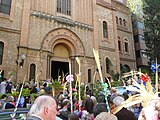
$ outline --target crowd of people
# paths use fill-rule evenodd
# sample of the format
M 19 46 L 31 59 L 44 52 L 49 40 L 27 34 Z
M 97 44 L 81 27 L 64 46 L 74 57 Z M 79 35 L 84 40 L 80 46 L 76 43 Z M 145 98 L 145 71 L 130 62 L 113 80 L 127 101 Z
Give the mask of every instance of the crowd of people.
M 37 98 L 32 106 L 28 115 L 28 119 L 26 120 L 34 120 L 29 118 L 36 117 L 42 118 L 43 120 L 49 120 L 51 119 L 43 119 L 44 117 L 46 114 L 48 117 L 50 112 L 56 114 L 50 114 L 51 116 L 49 117 L 54 117 L 54 119 L 65 120 L 158 120 L 160 119 L 159 115 L 160 109 L 160 99 L 158 98 L 152 101 L 151 102 L 147 107 L 143 108 L 141 104 L 141 103 L 135 105 L 127 108 L 123 108 L 115 114 L 112 114 L 111 110 L 122 104 L 128 97 L 126 93 L 123 93 L 123 95 L 119 95 L 117 94 L 115 89 L 111 87 L 111 94 L 108 98 L 109 105 L 111 111 L 108 111 L 106 104 L 105 96 L 101 94 L 101 95 L 97 98 L 91 95 L 87 95 L 85 99 L 80 103 L 76 100 L 73 101 L 73 111 L 71 111 L 71 106 L 70 101 L 67 96 L 66 96 L 62 93 L 60 94 L 55 98 L 50 97 L 46 96 L 41 96 Z M 36 107 L 37 107 L 42 110 L 40 115 L 39 112 L 36 112 Z M 44 98 L 48 98 L 48 100 L 50 99 L 51 101 L 43 100 L 39 100 Z M 47 103 L 51 103 L 49 102 L 54 101 L 54 105 L 46 104 Z M 54 110 L 54 111 L 46 112 L 46 110 L 44 109 L 50 110 Z M 38 104 L 37 101 L 42 101 Z M 42 103 L 45 106 L 41 106 Z M 51 109 L 52 105 L 54 109 Z M 48 109 L 46 108 L 44 107 L 48 107 Z M 78 105 L 81 104 L 80 106 Z
M 21 98 L 18 104 L 18 107 L 22 108 L 26 108 L 28 103 L 29 104 L 31 105 L 30 110 L 27 116 L 26 117 L 27 120 L 139 120 L 158 120 L 160 119 L 159 115 L 160 111 L 160 99 L 158 98 L 151 103 L 145 108 L 142 107 L 141 103 L 137 104 L 134 105 L 127 108 L 123 108 L 116 113 L 114 114 L 112 113 L 112 109 L 114 109 L 120 105 L 127 99 L 129 98 L 128 93 L 125 92 L 121 95 L 117 94 L 117 92 L 115 88 L 110 88 L 110 94 L 106 94 L 106 95 L 100 93 L 97 98 L 88 87 L 84 98 L 81 102 L 75 97 L 74 96 L 72 100 L 73 104 L 71 104 L 70 95 L 66 89 L 65 94 L 61 92 L 56 96 L 52 97 L 52 90 L 48 87 L 48 83 L 44 82 L 40 88 L 37 88 L 36 84 L 34 84 L 30 85 L 29 83 L 25 83 L 24 88 L 28 88 L 31 92 L 31 93 L 35 93 L 37 94 L 37 98 L 33 100 L 31 100 L 30 96 L 21 96 Z M 13 90 L 11 89 L 15 89 L 14 85 L 12 85 L 11 81 L 2 81 L 0 85 L 0 94 L 4 94 L 1 96 L 0 103 L 0 109 L 10 109 L 10 108 L 14 109 L 16 105 L 17 101 L 17 97 L 13 97 L 12 95 L 7 96 L 7 93 L 11 93 Z M 19 91 L 22 85 L 19 85 L 16 90 Z M 106 103 L 108 103 L 110 109 L 108 109 Z M 149 117 L 149 114 L 153 114 L 151 115 Z M 72 107 L 73 109 L 70 108 Z

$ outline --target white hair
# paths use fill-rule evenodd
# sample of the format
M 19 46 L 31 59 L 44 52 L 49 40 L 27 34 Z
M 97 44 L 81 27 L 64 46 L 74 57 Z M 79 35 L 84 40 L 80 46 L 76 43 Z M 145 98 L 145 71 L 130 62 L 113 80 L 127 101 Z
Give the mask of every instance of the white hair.
M 28 114 L 29 115 L 30 115 L 34 114 L 39 115 L 45 107 L 50 107 L 48 108 L 54 107 L 50 104 L 52 104 L 54 99 L 52 97 L 44 95 L 43 95 L 41 96 L 40 96 L 35 100 L 33 105 L 32 105 Z M 55 106 L 56 108 L 56 105 Z
M 118 118 L 114 115 L 110 113 L 104 112 L 100 112 L 102 113 L 98 114 L 94 120 L 118 120 Z
M 119 106 L 123 101 L 124 103 L 124 98 L 120 96 L 118 96 L 113 99 L 113 103 L 117 106 Z

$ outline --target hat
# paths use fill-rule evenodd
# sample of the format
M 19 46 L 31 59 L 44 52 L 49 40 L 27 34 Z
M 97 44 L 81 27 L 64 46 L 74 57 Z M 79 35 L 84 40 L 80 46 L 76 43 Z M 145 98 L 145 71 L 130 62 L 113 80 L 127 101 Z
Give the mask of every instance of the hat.
M 105 112 L 100 113 L 99 116 L 98 114 L 94 120 L 118 120 L 116 116 L 112 114 Z

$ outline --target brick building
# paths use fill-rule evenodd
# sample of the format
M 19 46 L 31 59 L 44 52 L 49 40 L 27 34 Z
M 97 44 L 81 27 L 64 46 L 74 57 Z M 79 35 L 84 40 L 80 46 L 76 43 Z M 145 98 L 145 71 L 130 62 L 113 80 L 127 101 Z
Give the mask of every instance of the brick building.
M 21 81 L 26 76 L 27 80 L 35 79 L 40 80 L 44 80 L 52 78 L 57 80 L 58 75 L 67 74 L 69 70 L 69 59 L 71 62 L 72 73 L 78 73 L 78 66 L 74 57 L 79 57 L 81 64 L 81 77 L 83 81 L 92 82 L 94 74 L 97 69 L 92 50 L 94 48 L 99 50 L 102 72 L 104 77 L 111 77 L 111 73 L 120 73 L 124 67 L 128 70 L 136 69 L 134 42 L 133 38 L 131 16 L 127 8 L 122 1 L 112 0 L 37 0 L 0 0 L 0 56 L 1 62 L 0 69 L 3 70 L 3 75 L 8 78 L 12 74 L 17 81 Z M 23 56 L 26 59 L 22 60 Z

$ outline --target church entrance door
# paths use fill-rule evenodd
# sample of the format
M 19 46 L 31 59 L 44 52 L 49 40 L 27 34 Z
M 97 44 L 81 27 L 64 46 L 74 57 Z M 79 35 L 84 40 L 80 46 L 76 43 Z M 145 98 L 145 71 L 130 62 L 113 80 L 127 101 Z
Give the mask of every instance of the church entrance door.
M 53 80 L 56 80 L 57 78 L 57 81 L 59 77 L 61 81 L 62 80 L 64 76 L 65 78 L 69 73 L 69 63 L 67 62 L 56 61 L 52 61 L 51 66 L 51 78 L 52 76 Z

